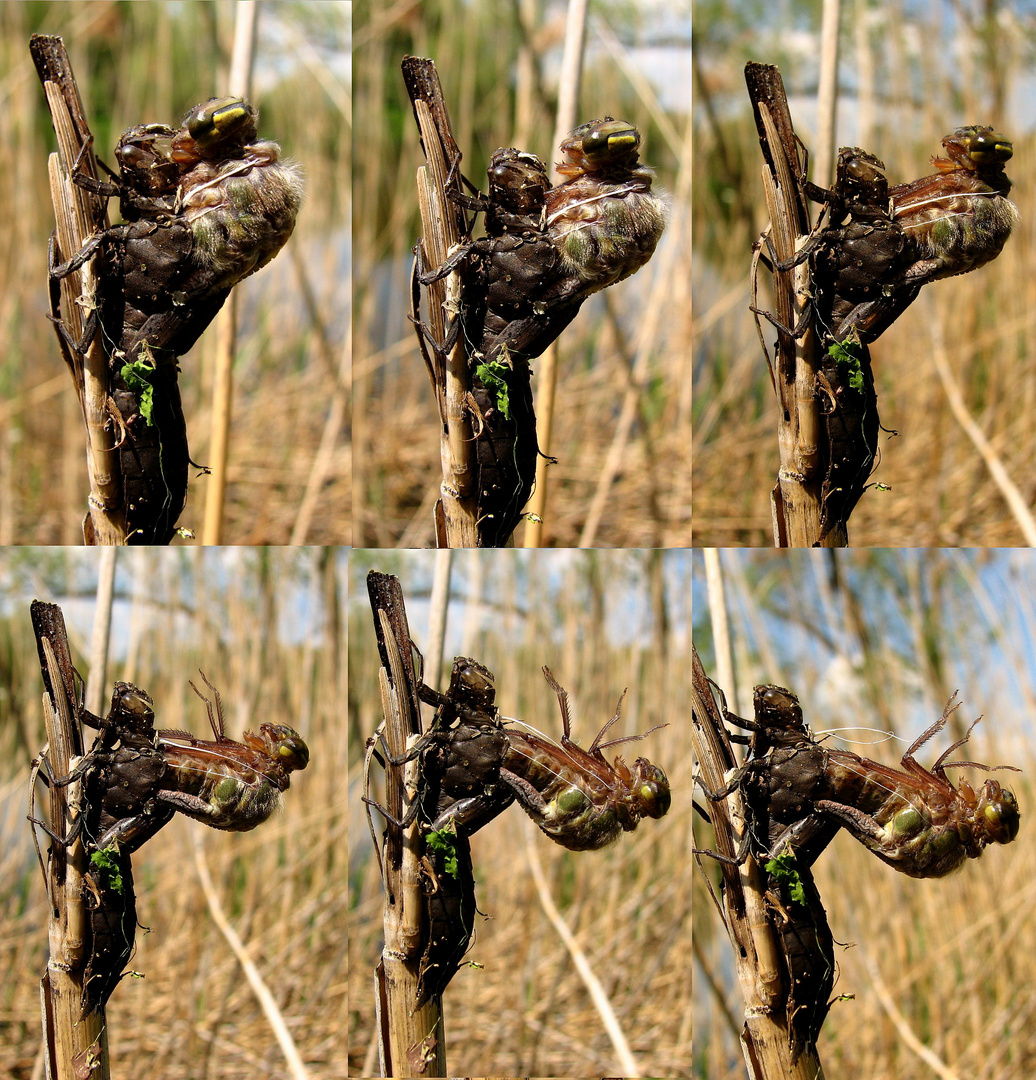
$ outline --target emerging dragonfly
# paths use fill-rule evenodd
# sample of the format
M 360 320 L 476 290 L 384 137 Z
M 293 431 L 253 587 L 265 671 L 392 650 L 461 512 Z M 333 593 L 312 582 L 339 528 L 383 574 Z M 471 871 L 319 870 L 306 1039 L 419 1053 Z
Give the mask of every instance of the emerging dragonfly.
M 548 234 L 562 255 L 563 280 L 551 292 L 582 298 L 632 275 L 649 261 L 665 228 L 668 214 L 667 204 L 651 191 L 654 173 L 639 162 L 640 134 L 632 124 L 607 117 L 580 125 L 563 140 L 560 148 L 569 161 L 556 167 L 558 172 L 569 178 L 546 194 Z
M 115 150 L 121 173 L 110 185 L 76 174 L 78 184 L 107 196 L 118 196 L 125 223 L 100 231 L 62 265 L 51 264 L 51 312 L 66 361 L 74 372 L 82 368 L 82 355 L 99 328 L 104 342 L 119 427 L 118 447 L 131 543 L 168 543 L 186 498 L 189 454 L 176 376 L 178 358 L 188 351 L 221 308 L 233 285 L 271 260 L 291 235 L 301 199 L 302 181 L 298 167 L 279 161 L 280 148 L 274 142 L 258 141 L 255 109 L 240 98 L 216 98 L 193 108 L 178 131 L 160 124 L 138 125 L 124 132 Z M 83 341 L 74 341 L 62 322 L 58 282 L 98 253 L 99 307 L 87 322 Z
M 841 825 L 892 867 L 912 877 L 941 877 L 960 867 L 968 858 L 978 858 L 989 843 L 1007 844 L 1017 838 L 1020 816 L 1016 797 L 992 778 L 976 790 L 965 780 L 954 786 L 944 772 L 948 767 L 974 767 L 988 771 L 1017 770 L 1010 766 L 988 766 L 969 761 L 947 762 L 947 757 L 967 742 L 974 727 L 941 754 L 930 771 L 918 763 L 913 754 L 943 728 L 957 705 L 951 699 L 941 717 L 910 746 L 902 758 L 902 769 L 895 769 L 847 751 L 827 750 L 814 741 L 806 728 L 787 728 L 789 740 L 769 732 L 741 769 L 717 798 L 739 786 L 756 815 L 764 811 L 769 825 L 764 834 L 755 829 L 745 842 L 758 845 L 766 838 L 761 852 L 771 857 L 793 847 L 800 863 L 811 864 Z M 780 687 L 760 687 L 756 694 L 783 694 L 795 707 L 783 715 L 801 715 L 796 696 Z M 727 718 L 736 724 L 765 732 L 765 725 L 743 721 L 728 712 Z
M 430 342 L 444 356 L 462 331 L 476 413 L 474 426 L 478 464 L 478 515 L 483 546 L 503 546 L 517 524 L 534 483 L 537 451 L 530 365 L 569 325 L 588 296 L 635 273 L 650 258 L 665 227 L 667 211 L 664 201 L 651 192 L 653 173 L 638 162 L 639 134 L 631 124 L 608 117 L 577 126 L 560 145 L 567 161 L 557 170 L 568 179 L 552 188 L 543 163 L 533 155 L 510 148 L 495 151 L 488 170 L 489 196 L 473 199 L 454 196 L 466 208 L 485 211 L 485 237 L 469 241 L 429 275 L 419 264 L 415 280 L 426 285 L 456 270 L 461 279 L 459 296 L 450 303 L 456 315 L 445 343 Z M 423 349 L 427 331 L 416 318 Z
M 432 827 L 437 830 L 452 822 L 462 828 L 481 827 L 516 800 L 550 839 L 573 851 L 597 849 L 613 843 L 625 831 L 633 831 L 643 817 L 661 818 L 671 807 L 671 792 L 665 771 L 645 758 L 637 758 L 631 770 L 620 757 L 610 764 L 602 752 L 604 748 L 642 739 L 662 725 L 641 734 L 604 742 L 600 740 L 619 719 L 618 708 L 586 751 L 572 740 L 568 696 L 545 666 L 542 672 L 557 695 L 562 712 L 563 734 L 560 743 L 521 721 L 507 719 L 481 732 L 477 754 L 457 753 L 455 747 L 466 745 L 466 727 L 430 729 L 423 752 L 428 763 L 428 747 L 446 748 L 444 762 L 466 794 L 437 815 Z M 440 697 L 431 688 L 421 687 L 422 700 L 430 701 Z M 457 662 L 474 663 L 460 657 Z
M 417 758 L 421 759 L 420 790 L 403 819 L 394 823 L 402 827 L 419 818 L 423 823 L 426 912 L 432 929 L 419 970 L 419 1004 L 443 990 L 459 965 L 473 932 L 474 887 L 468 838 L 517 801 L 552 840 L 572 850 L 597 849 L 615 841 L 622 832 L 634 829 L 641 817 L 662 817 L 672 804 L 666 773 L 645 759 L 638 759 L 631 771 L 619 758 L 612 765 L 603 757 L 602 748 L 645 737 L 633 736 L 602 744 L 601 737 L 618 719 L 618 713 L 606 724 L 587 752 L 571 741 L 567 695 L 544 667 L 544 672 L 561 703 L 565 733 L 560 744 L 521 722 L 501 719 L 495 704 L 495 677 L 487 668 L 470 658 L 457 657 L 446 695 L 422 683 L 417 690 L 421 700 L 438 708 L 431 728 L 405 756 L 385 758 L 397 767 Z M 368 798 L 368 804 L 395 821 L 384 807 Z
M 999 255 L 1018 220 L 1018 210 L 1008 197 L 1012 185 L 1003 168 L 1013 155 L 1012 143 L 1003 135 L 984 125 L 960 127 L 941 141 L 948 156 L 932 158 L 937 174 L 891 188 L 892 218 L 904 230 L 913 248 L 913 262 L 902 275 L 902 283 L 931 281 L 968 272 L 981 267 Z
M 662 818 L 671 807 L 671 792 L 665 771 L 645 758 L 637 758 L 631 771 L 620 757 L 609 764 L 602 751 L 607 747 L 641 739 L 664 725 L 658 725 L 643 734 L 602 743 L 601 739 L 618 720 L 622 697 L 612 718 L 604 726 L 586 751 L 570 739 L 571 725 L 567 694 L 545 666 L 542 673 L 557 695 L 562 715 L 563 735 L 560 744 L 521 721 L 509 720 L 505 728 L 509 745 L 501 763 L 501 776 L 512 789 L 517 801 L 547 836 L 570 850 L 593 850 L 611 844 L 625 831 L 633 831 L 643 817 Z
M 747 826 L 736 860 L 740 864 L 750 852 L 768 873 L 770 918 L 778 935 L 787 971 L 789 1036 L 796 1059 L 804 1045 L 814 1042 L 827 1011 L 834 970 L 830 936 L 823 908 L 809 868 L 842 826 L 887 864 L 912 877 L 942 877 L 960 867 L 968 858 L 977 858 L 989 843 L 1009 843 L 1017 837 L 1020 817 L 1016 797 L 994 780 L 987 780 L 977 792 L 963 779 L 955 788 L 944 773 L 948 767 L 996 768 L 969 761 L 947 762 L 948 756 L 967 742 L 975 724 L 927 770 L 912 755 L 942 729 L 955 707 L 952 698 L 943 715 L 906 750 L 899 770 L 845 751 L 829 750 L 818 744 L 804 722 L 798 698 L 783 687 L 763 685 L 755 689 L 755 721 L 743 720 L 726 711 L 726 720 L 751 731 L 749 756 L 724 789 L 707 795 L 716 800 L 739 788 L 747 809 Z
M 80 708 L 81 721 L 100 730 L 92 748 L 69 776 L 47 781 L 61 785 L 82 779 L 84 809 L 62 838 L 46 829 L 53 838 L 66 845 L 82 835 L 93 867 L 88 884 L 90 891 L 91 953 L 87 964 L 83 1000 L 84 1013 L 100 1007 L 115 989 L 133 949 L 136 920 L 130 855 L 165 826 L 177 811 L 219 829 L 246 832 L 266 820 L 281 802 L 281 793 L 289 787 L 291 772 L 306 767 L 310 758 L 306 744 L 293 729 L 278 724 L 262 724 L 258 736 L 246 731 L 243 744 L 226 737 L 220 696 L 202 673 L 215 698 L 215 708 L 205 699 L 215 741 L 202 741 L 184 731 L 155 730 L 153 702 L 146 692 L 128 683 L 116 683 L 109 713 L 103 720 Z
M 775 265 L 785 270 L 809 257 L 818 296 L 819 332 L 831 342 L 870 344 L 912 303 L 925 283 L 978 269 L 999 255 L 1018 220 L 1017 209 L 1008 197 L 1012 185 L 1003 168 L 1014 152 L 1009 140 L 991 128 L 975 125 L 957 129 L 941 141 L 948 156 L 932 158 L 937 174 L 890 187 L 884 175 L 884 163 L 860 148 L 840 148 L 835 188 L 830 192 L 806 181 L 803 186 L 810 197 L 825 204 L 825 212 L 807 243 L 791 262 Z
M 977 125 L 959 128 L 941 141 L 948 156 L 932 158 L 937 174 L 890 187 L 884 173 L 884 163 L 860 148 L 840 148 L 835 186 L 829 191 L 803 180 L 804 192 L 826 206 L 816 228 L 798 253 L 789 261 L 763 260 L 782 272 L 809 259 L 814 299 L 796 328 L 783 327 L 764 310 L 751 308 L 796 338 L 812 325 L 823 345 L 816 387 L 828 443 L 827 473 L 823 480 L 820 539 L 847 520 L 866 486 L 876 457 L 879 421 L 868 347 L 913 303 L 926 283 L 971 271 L 988 263 L 1000 253 L 1019 217 L 1008 195 L 1012 186 L 1003 169 L 1013 152 L 1010 142 L 991 128 Z
M 191 683 L 192 690 L 205 702 L 215 741 L 199 740 L 188 732 L 163 730 L 158 732 L 158 747 L 169 769 L 154 796 L 162 804 L 217 829 L 231 831 L 249 831 L 269 818 L 282 803 L 282 793 L 289 788 L 291 772 L 307 768 L 310 758 L 308 746 L 295 729 L 281 724 L 261 723 L 258 735 L 245 731 L 241 743 L 226 737 L 220 694 L 202 673 L 202 678 L 215 697 L 215 716 L 212 703 Z

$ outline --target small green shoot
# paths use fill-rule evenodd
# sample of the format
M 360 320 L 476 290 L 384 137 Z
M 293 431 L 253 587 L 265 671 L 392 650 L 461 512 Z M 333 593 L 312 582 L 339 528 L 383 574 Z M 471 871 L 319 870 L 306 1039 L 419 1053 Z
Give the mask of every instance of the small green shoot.
M 502 354 L 504 359 L 487 362 L 481 362 L 476 365 L 475 373 L 492 398 L 494 405 L 507 420 L 513 419 L 510 409 L 508 377 L 512 370 L 510 362 L 505 349 Z
M 119 894 L 123 892 L 124 885 L 120 867 L 115 857 L 118 853 L 118 847 L 116 846 L 93 852 L 90 857 L 91 862 L 98 872 L 102 885 L 114 892 Z
M 790 897 L 796 902 L 805 906 L 808 902 L 800 876 L 795 866 L 794 853 L 789 848 L 765 864 L 765 870 L 779 882 L 788 884 Z
M 443 854 L 443 868 L 445 873 L 454 879 L 458 877 L 459 869 L 458 858 L 456 852 L 456 833 L 452 828 L 442 829 L 443 830 L 429 832 L 426 838 L 426 845 L 429 850 Z
M 857 392 L 863 392 L 864 386 L 864 376 L 861 364 L 862 355 L 859 341 L 850 336 L 844 342 L 831 344 L 828 349 L 828 355 L 832 357 L 838 365 L 846 365 L 849 371 L 849 386 Z
M 154 426 L 152 420 L 154 402 L 153 398 L 154 388 L 151 381 L 154 375 L 155 367 L 143 354 L 142 358 L 128 364 L 124 364 L 121 369 L 121 375 L 128 389 L 138 397 L 140 413 L 149 426 Z

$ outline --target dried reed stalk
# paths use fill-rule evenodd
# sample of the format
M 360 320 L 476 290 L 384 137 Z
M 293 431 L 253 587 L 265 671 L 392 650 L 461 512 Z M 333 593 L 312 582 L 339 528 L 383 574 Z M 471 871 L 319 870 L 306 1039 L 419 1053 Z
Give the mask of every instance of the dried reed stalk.
M 50 915 L 48 967 L 40 983 L 44 1051 L 50 1080 L 109 1080 L 108 1029 L 103 1005 L 83 1017 L 82 1003 L 87 934 L 83 879 L 86 868 L 86 853 L 80 838 L 68 847 L 56 840 L 49 848 L 46 875 Z M 45 687 L 43 701 L 48 740 L 47 762 L 54 777 L 67 776 L 82 753 L 82 737 L 76 712 L 76 689 L 63 616 L 59 606 L 33 600 L 31 612 Z M 76 807 L 78 783 L 62 787 L 50 785 L 50 820 L 54 830 L 64 837 L 70 806 Z
M 774 315 L 779 324 L 773 380 L 779 403 L 778 434 L 780 465 L 778 480 L 771 494 L 774 544 L 778 547 L 808 547 L 816 545 L 820 534 L 821 498 L 823 479 L 820 405 L 815 391 L 820 364 L 819 343 L 808 316 L 811 300 L 808 260 L 786 271 L 774 267 Z M 748 62 L 745 73 L 765 163 L 761 176 L 771 224 L 768 233 L 774 255 L 781 263 L 792 260 L 811 231 L 797 142 L 780 73 L 775 66 Z M 830 531 L 820 546 L 846 546 L 845 530 L 840 526 Z M 805 331 L 797 338 L 787 331 L 803 323 L 805 315 Z
M 424 845 L 417 819 L 404 829 L 387 820 L 382 868 L 385 885 L 383 958 L 376 968 L 374 986 L 382 1077 L 447 1077 L 445 1031 L 440 999 L 433 996 L 423 1007 L 417 1008 L 420 944 L 426 932 L 418 862 Z M 367 580 L 382 666 L 379 672 L 386 744 L 392 757 L 403 756 L 421 730 L 417 683 L 404 600 L 398 578 L 371 570 Z M 388 811 L 399 821 L 404 817 L 403 782 L 396 768 L 386 767 L 386 802 Z
M 58 153 L 50 156 L 48 165 L 56 222 L 56 262 L 66 261 L 78 253 L 87 239 L 108 225 L 105 199 L 72 182 L 73 172 L 98 179 L 96 159 L 92 151 L 93 137 L 86 121 L 82 101 L 61 37 L 36 34 L 30 39 L 30 50 L 45 92 L 58 141 Z M 125 544 L 127 532 L 115 436 L 110 414 L 108 366 L 100 334 L 96 332 L 83 357 L 58 334 L 59 344 L 71 372 L 87 429 L 87 460 L 90 483 L 89 507 L 83 528 L 86 544 Z M 81 341 L 88 316 L 96 311 L 97 282 L 92 259 L 60 281 L 61 320 L 76 342 Z
M 402 70 L 428 164 L 417 171 L 417 188 L 422 224 L 421 261 L 426 273 L 439 267 L 465 235 L 464 215 L 458 204 L 447 196 L 448 189 L 460 193 L 459 149 L 456 145 L 434 61 L 407 55 L 402 62 Z M 446 359 L 435 347 L 429 359 L 422 330 L 418 328 L 418 336 L 435 392 L 441 424 L 440 445 L 442 471 L 441 496 L 435 510 L 437 547 L 478 547 L 476 486 L 477 462 L 470 408 L 470 387 L 467 359 L 462 334 Z M 433 339 L 439 343 L 446 340 L 445 306 L 449 284 L 456 276 L 430 284 L 428 322 Z M 414 270 L 411 317 L 420 320 L 419 288 Z

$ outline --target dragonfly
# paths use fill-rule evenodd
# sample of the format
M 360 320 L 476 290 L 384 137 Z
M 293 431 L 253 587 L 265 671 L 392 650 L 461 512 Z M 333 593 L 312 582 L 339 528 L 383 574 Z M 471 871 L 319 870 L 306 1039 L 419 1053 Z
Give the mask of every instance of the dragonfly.
M 216 98 L 192 108 L 178 131 L 161 124 L 137 125 L 124 132 L 114 152 L 121 170 L 110 185 L 76 173 L 75 182 L 108 197 L 118 196 L 125 223 L 97 231 L 72 258 L 58 265 L 51 250 L 51 312 L 66 361 L 75 372 L 95 334 L 101 332 L 109 360 L 111 390 L 118 414 L 118 443 L 130 543 L 167 543 L 186 499 L 189 454 L 176 375 L 178 358 L 187 352 L 219 311 L 234 284 L 270 261 L 291 235 L 301 200 L 303 182 L 297 166 L 280 161 L 278 144 L 257 139 L 257 111 L 241 98 Z M 90 315 L 81 341 L 73 341 L 61 318 L 59 281 L 98 254 L 99 309 Z
M 1018 837 L 1020 812 L 1015 794 L 990 778 L 977 789 L 963 779 L 955 786 L 945 773 L 948 768 L 973 767 L 987 771 L 1018 770 L 1011 766 L 989 766 L 973 761 L 947 761 L 949 756 L 968 742 L 977 721 L 927 769 L 913 755 L 940 731 L 959 705 L 952 697 L 940 717 L 907 748 L 898 770 L 847 751 L 828 750 L 814 740 L 804 725 L 771 732 L 765 723 L 754 723 L 760 739 L 727 787 L 709 797 L 719 798 L 740 787 L 757 823 L 744 841 L 759 857 L 774 857 L 792 848 L 799 866 L 812 863 L 841 826 L 885 862 L 911 877 L 942 877 L 960 867 L 966 860 L 978 858 L 989 844 L 1008 844 Z M 797 698 L 784 688 L 762 687 L 756 693 L 779 691 L 799 710 Z M 740 726 L 751 726 L 728 712 L 727 718 Z M 802 716 L 800 711 L 783 714 Z
M 282 804 L 282 795 L 290 786 L 290 773 L 307 768 L 310 760 L 310 749 L 296 730 L 284 724 L 262 723 L 257 734 L 245 731 L 241 743 L 226 736 L 220 694 L 201 672 L 206 685 L 214 695 L 215 705 L 190 682 L 192 689 L 205 702 L 214 741 L 201 740 L 186 731 L 160 730 L 157 734 L 157 745 L 168 769 L 153 795 L 161 805 L 223 831 L 250 831 L 267 820 Z
M 820 539 L 847 520 L 867 485 L 876 458 L 879 420 L 868 347 L 911 305 L 927 282 L 976 270 L 1000 254 L 1018 219 L 1004 167 L 1014 151 L 1009 140 L 988 126 L 960 127 L 941 141 L 947 156 L 933 158 L 937 174 L 890 187 L 883 162 L 859 147 L 840 148 L 835 186 L 829 191 L 803 180 L 805 193 L 826 206 L 816 227 L 798 253 L 789 261 L 768 260 L 776 269 L 787 270 L 808 258 L 814 297 L 796 328 L 778 327 L 796 338 L 813 326 L 822 342 L 816 388 L 828 446 L 827 471 L 822 481 Z M 752 310 L 776 323 L 771 315 L 754 306 Z
M 815 1044 L 828 1013 L 835 974 L 833 938 L 821 897 L 809 866 L 839 829 L 815 813 L 794 785 L 788 785 L 784 776 L 789 760 L 802 772 L 819 750 L 805 722 L 798 698 L 784 687 L 768 684 L 754 688 L 754 720 L 742 719 L 723 707 L 726 721 L 751 732 L 750 738 L 732 732 L 729 739 L 749 746 L 747 762 L 717 798 L 740 788 L 744 798 L 746 828 L 736 857 L 730 860 L 708 849 L 698 852 L 739 865 L 751 854 L 760 863 L 766 876 L 765 913 L 777 947 L 776 957 L 784 993 L 783 1006 L 792 1064 L 796 1063 L 804 1051 Z M 773 849 L 792 822 L 799 822 L 792 857 L 783 848 Z
M 444 695 L 421 682 L 417 695 L 437 710 L 430 729 L 407 754 L 394 758 L 386 752 L 385 760 L 398 767 L 419 757 L 421 763 L 419 792 L 401 821 L 394 818 L 387 809 L 369 798 L 364 800 L 401 828 L 420 819 L 426 848 L 422 861 L 426 915 L 431 928 L 419 969 L 419 1004 L 443 990 L 458 968 L 472 937 L 475 905 L 469 838 L 516 801 L 552 840 L 572 850 L 597 849 L 615 841 L 622 832 L 632 830 L 643 816 L 662 817 L 672 804 L 668 782 L 661 768 L 639 758 L 631 771 L 619 758 L 611 765 L 603 756 L 603 748 L 645 737 L 634 736 L 603 743 L 601 738 L 618 719 L 618 710 L 586 751 L 571 741 L 568 696 L 545 667 L 544 672 L 561 703 L 565 736 L 559 744 L 526 724 L 501 717 L 495 703 L 495 678 L 490 670 L 470 658 L 458 657 L 454 662 L 449 690 Z
M 511 148 L 496 150 L 489 163 L 489 197 L 454 196 L 467 207 L 485 210 L 486 236 L 465 244 L 440 267 L 419 279 L 425 285 L 459 269 L 466 278 L 467 301 L 461 309 L 475 314 L 468 317 L 465 332 L 470 348 L 488 358 L 503 351 L 530 360 L 540 355 L 574 317 L 581 302 L 594 293 L 632 275 L 649 261 L 665 228 L 668 214 L 667 202 L 651 191 L 654 172 L 639 162 L 640 134 L 632 124 L 607 117 L 577 126 L 560 144 L 567 160 L 556 168 L 567 180 L 552 188 L 544 164 L 534 155 Z M 478 312 L 488 313 L 480 324 Z
M 215 741 L 203 741 L 184 731 L 156 729 L 153 701 L 147 692 L 129 683 L 116 682 L 110 712 L 102 719 L 79 706 L 81 722 L 100 730 L 90 750 L 68 776 L 47 781 L 64 786 L 77 778 L 83 782 L 83 811 L 61 838 L 34 818 L 58 842 L 69 845 L 82 836 L 92 865 L 87 884 L 92 949 L 86 966 L 82 1006 L 84 1014 L 102 1006 L 114 990 L 133 951 L 136 921 L 131 856 L 180 812 L 217 829 L 247 831 L 264 822 L 281 803 L 281 793 L 289 787 L 291 772 L 307 767 L 310 750 L 295 730 L 280 724 L 261 724 L 258 735 L 246 731 L 240 743 L 225 736 L 221 697 L 202 672 L 202 678 L 215 696 L 215 707 L 190 683 L 206 704 Z
M 746 809 L 746 828 L 735 859 L 706 852 L 714 857 L 740 864 L 750 853 L 767 872 L 768 917 L 776 932 L 784 963 L 789 1037 L 794 1058 L 816 1039 L 827 1012 L 834 973 L 832 941 L 810 867 L 842 827 L 880 858 L 900 872 L 915 878 L 944 877 L 993 843 L 1007 844 L 1017 838 L 1020 816 L 1015 795 L 991 778 L 977 790 L 963 779 L 955 786 L 945 774 L 949 767 L 973 767 L 993 771 L 1011 766 L 990 767 L 973 761 L 947 761 L 949 756 L 968 742 L 973 728 L 941 754 L 930 770 L 921 765 L 913 755 L 942 729 L 957 706 L 951 698 L 941 717 L 908 747 L 899 770 L 848 752 L 823 748 L 805 724 L 798 697 L 784 687 L 766 685 L 755 687 L 755 720 L 744 720 L 725 710 L 726 721 L 750 731 L 750 738 L 732 734 L 732 741 L 749 742 L 749 756 L 725 787 L 708 796 L 717 799 L 740 789 Z
M 502 546 L 518 524 L 535 480 L 537 449 L 530 365 L 570 324 L 589 295 L 632 274 L 648 261 L 665 227 L 666 203 L 651 192 L 652 172 L 638 163 L 639 134 L 631 124 L 607 118 L 578 126 L 560 144 L 567 162 L 557 168 L 566 181 L 552 188 L 545 166 L 536 156 L 513 148 L 498 149 L 489 161 L 489 196 L 454 196 L 465 208 L 484 211 L 485 236 L 465 242 L 441 267 L 426 275 L 420 265 L 415 279 L 426 285 L 456 271 L 460 279 L 459 295 L 449 302 L 458 313 L 443 345 L 431 344 L 443 356 L 463 332 L 473 401 L 480 536 L 484 546 Z
M 793 259 L 774 265 L 784 271 L 809 257 L 817 300 L 818 329 L 827 342 L 871 344 L 911 305 L 925 283 L 976 270 L 999 256 L 1018 220 L 1017 209 L 1008 197 L 1012 186 L 1004 167 L 1014 154 L 1010 139 L 987 126 L 973 125 L 956 129 L 941 141 L 947 157 L 933 157 L 936 174 L 890 187 L 884 174 L 885 164 L 861 148 L 840 148 L 834 189 L 828 191 L 804 180 L 804 191 L 826 208 L 813 233 Z M 805 325 L 787 331 L 800 337 Z
M 940 755 L 930 771 L 916 761 L 913 754 L 943 728 L 949 715 L 960 705 L 950 702 L 941 717 L 911 744 L 901 761 L 902 769 L 888 767 L 846 751 L 829 751 L 823 781 L 813 805 L 816 810 L 837 822 L 887 864 L 912 877 L 942 877 L 959 868 L 968 859 L 977 859 L 988 845 L 1012 843 L 1019 835 L 1020 813 L 1016 796 L 994 779 L 987 779 L 977 790 L 962 778 L 955 786 L 946 775 L 946 768 L 974 767 L 988 771 L 1003 770 L 1019 771 L 1011 766 L 988 766 L 972 761 L 946 761 L 948 756 L 967 742 L 977 720 L 965 735 Z
M 572 739 L 568 694 L 558 683 L 546 666 L 543 674 L 557 695 L 562 716 L 563 734 L 560 743 L 525 722 L 506 717 L 479 733 L 478 749 L 473 753 L 466 752 L 467 727 L 431 728 L 423 751 L 426 770 L 430 761 L 427 746 L 447 747 L 437 767 L 441 775 L 455 776 L 449 787 L 450 801 L 431 822 L 435 831 L 451 823 L 471 834 L 516 801 L 548 837 L 562 846 L 575 851 L 598 849 L 615 842 L 623 832 L 633 831 L 644 817 L 661 818 L 671 808 L 671 791 L 664 769 L 644 758 L 637 758 L 631 769 L 620 757 L 609 763 L 602 752 L 606 748 L 642 739 L 664 725 L 658 725 L 641 734 L 603 742 L 602 738 L 619 719 L 622 702 L 586 750 Z M 425 701 L 430 688 L 422 688 Z
M 582 298 L 631 276 L 645 265 L 653 253 L 666 227 L 668 212 L 667 202 L 652 191 L 653 171 L 639 163 L 640 132 L 629 122 L 606 117 L 578 125 L 560 144 L 567 161 L 557 166 L 557 171 L 568 178 L 547 193 L 547 231 L 562 256 L 563 281 L 552 288 L 552 293 Z
M 1012 186 L 1004 167 L 1014 154 L 1011 140 L 987 126 L 973 125 L 956 129 L 941 141 L 947 156 L 932 158 L 936 174 L 891 188 L 892 216 L 911 241 L 913 261 L 900 279 L 903 283 L 932 281 L 976 270 L 998 256 L 1018 221 L 1018 210 L 1008 196 Z
M 509 745 L 501 764 L 501 776 L 513 791 L 517 801 L 548 838 L 574 851 L 599 849 L 616 841 L 623 832 L 633 831 L 644 817 L 662 818 L 671 807 L 671 789 L 664 769 L 644 758 L 637 758 L 630 769 L 619 756 L 610 763 L 602 753 L 605 748 L 642 739 L 665 725 L 657 725 L 643 734 L 602 742 L 602 738 L 619 719 L 624 692 L 614 714 L 585 751 L 572 740 L 568 695 L 545 666 L 542 673 L 558 698 L 564 731 L 560 743 L 522 722 L 510 719 L 505 727 Z

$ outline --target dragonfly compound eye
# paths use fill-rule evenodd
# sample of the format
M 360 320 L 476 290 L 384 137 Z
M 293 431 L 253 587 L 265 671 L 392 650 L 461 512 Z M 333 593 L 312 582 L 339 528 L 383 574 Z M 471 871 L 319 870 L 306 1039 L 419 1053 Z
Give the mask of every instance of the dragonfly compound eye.
M 304 769 L 309 765 L 310 752 L 306 743 L 296 731 L 284 725 L 263 724 L 260 728 L 263 738 L 269 748 L 271 755 L 288 772 Z
M 924 826 L 924 819 L 920 811 L 912 805 L 894 815 L 892 829 L 894 834 L 901 837 L 914 835 Z
M 990 838 L 995 842 L 1005 844 L 1017 839 L 1020 825 L 1020 814 L 1016 798 L 1010 790 L 1001 788 L 997 782 L 990 780 L 984 785 L 979 800 L 981 815 Z
M 1007 162 L 1013 155 L 1013 147 L 1011 142 L 1003 135 L 990 128 L 975 129 L 970 139 L 969 146 L 969 157 L 978 164 L 997 163 Z
M 577 130 L 576 134 L 582 133 L 579 147 L 590 166 L 620 161 L 637 153 L 640 143 L 640 136 L 636 128 L 624 121 L 607 119 L 603 121 L 594 121 Z
M 208 149 L 219 145 L 236 143 L 243 144 L 257 137 L 257 114 L 255 109 L 241 98 L 215 98 L 192 109 L 186 120 L 186 126 L 190 135 L 201 148 Z
M 660 818 L 670 810 L 672 798 L 669 783 L 665 772 L 658 766 L 645 759 L 641 758 L 636 760 L 634 767 L 634 788 L 644 816 Z
M 566 814 L 577 813 L 590 806 L 590 799 L 579 787 L 568 787 L 557 796 L 557 807 L 560 812 Z

